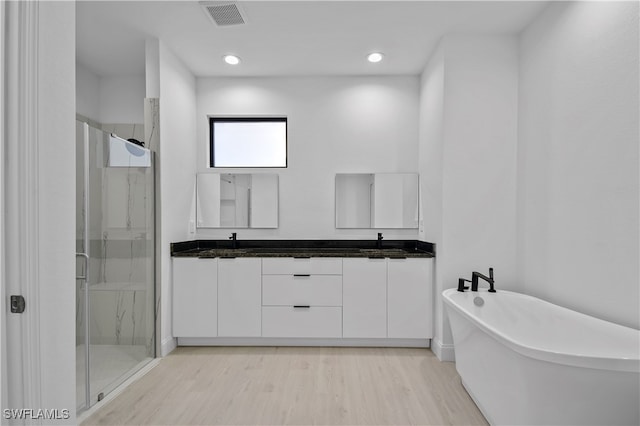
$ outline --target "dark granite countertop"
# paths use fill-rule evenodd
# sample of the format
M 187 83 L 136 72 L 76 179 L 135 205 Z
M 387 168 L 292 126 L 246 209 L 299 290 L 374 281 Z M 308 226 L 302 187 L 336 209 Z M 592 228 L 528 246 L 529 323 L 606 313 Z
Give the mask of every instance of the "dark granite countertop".
M 235 249 L 230 240 L 193 240 L 171 244 L 171 256 L 176 257 L 222 258 L 237 257 L 354 257 L 379 258 L 408 258 L 423 257 L 430 258 L 435 256 L 435 244 L 416 240 L 383 240 L 381 248 L 377 248 L 377 241 L 373 240 L 237 240 Z

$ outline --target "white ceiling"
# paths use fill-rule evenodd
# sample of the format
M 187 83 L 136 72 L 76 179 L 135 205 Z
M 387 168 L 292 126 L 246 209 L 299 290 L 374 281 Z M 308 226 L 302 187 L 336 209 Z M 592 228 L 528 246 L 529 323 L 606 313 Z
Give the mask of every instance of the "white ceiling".
M 460 33 L 483 34 L 519 33 L 545 6 L 547 2 L 535 1 L 360 1 L 241 1 L 237 3 L 248 23 L 235 26 L 217 26 L 205 13 L 197 1 L 77 1 L 77 61 L 99 76 L 121 76 L 144 75 L 144 39 L 156 37 L 175 53 L 196 76 L 387 75 L 415 75 L 422 71 L 433 49 L 443 35 Z M 225 64 L 221 58 L 228 52 L 242 57 L 242 63 L 235 67 Z M 366 54 L 373 51 L 385 52 L 385 60 L 377 64 L 367 63 Z

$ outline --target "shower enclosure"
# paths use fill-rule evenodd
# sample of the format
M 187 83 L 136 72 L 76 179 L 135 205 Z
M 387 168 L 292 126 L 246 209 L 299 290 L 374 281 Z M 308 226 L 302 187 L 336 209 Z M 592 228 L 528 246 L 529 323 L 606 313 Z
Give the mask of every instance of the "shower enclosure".
M 76 289 L 76 330 L 77 412 L 87 410 L 155 357 L 154 192 L 153 158 L 148 150 L 78 121 L 76 125 L 77 140 L 76 159 L 77 178 L 76 191 L 76 248 L 77 266 Z

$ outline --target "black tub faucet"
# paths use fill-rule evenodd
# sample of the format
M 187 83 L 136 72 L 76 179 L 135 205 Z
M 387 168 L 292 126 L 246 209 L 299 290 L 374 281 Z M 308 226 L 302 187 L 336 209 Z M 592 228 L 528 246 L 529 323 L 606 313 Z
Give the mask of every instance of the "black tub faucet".
M 233 249 L 237 249 L 237 233 L 235 232 L 233 232 L 229 238 L 231 241 L 232 239 L 232 247 Z
M 377 249 L 381 249 L 382 247 L 383 234 L 380 231 L 377 235 Z
M 469 289 L 469 287 L 465 285 L 465 282 L 470 282 L 472 281 L 463 278 L 459 278 L 458 283 L 458 287 L 457 291 L 462 292 Z
M 492 292 L 497 292 L 494 288 L 494 281 L 493 268 L 489 268 L 489 275 L 488 277 L 476 271 L 472 272 L 472 281 L 471 291 L 478 291 L 478 279 L 481 278 L 489 283 L 490 289 L 487 291 Z

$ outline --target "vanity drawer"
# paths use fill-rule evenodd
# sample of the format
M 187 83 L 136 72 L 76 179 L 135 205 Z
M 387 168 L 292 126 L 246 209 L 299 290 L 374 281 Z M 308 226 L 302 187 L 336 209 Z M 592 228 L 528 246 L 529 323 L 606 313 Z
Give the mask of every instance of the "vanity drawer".
M 342 275 L 342 258 L 262 258 L 262 271 L 263 275 L 310 274 L 337 275 Z
M 342 276 L 338 275 L 263 275 L 262 280 L 262 305 L 289 306 L 298 305 L 321 306 L 342 306 Z
M 316 307 L 302 308 L 271 306 L 264 306 L 262 309 L 262 337 L 269 337 L 315 338 L 338 338 L 342 337 L 342 307 Z

